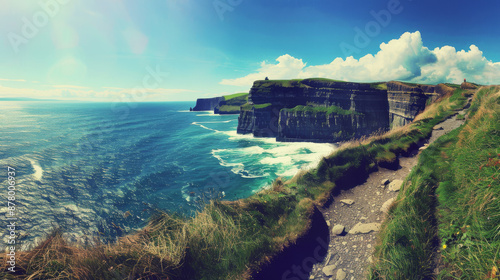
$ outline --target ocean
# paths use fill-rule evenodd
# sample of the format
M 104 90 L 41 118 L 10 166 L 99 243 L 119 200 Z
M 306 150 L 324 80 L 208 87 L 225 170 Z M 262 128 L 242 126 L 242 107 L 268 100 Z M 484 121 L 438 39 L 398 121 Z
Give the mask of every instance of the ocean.
M 107 242 L 145 225 L 149 217 L 157 211 L 170 211 L 190 215 L 209 199 L 216 198 L 231 200 L 247 197 L 270 184 L 278 176 L 291 177 L 299 170 L 315 166 L 320 159 L 333 151 L 336 146 L 329 144 L 307 143 L 281 143 L 269 138 L 255 138 L 250 135 L 236 135 L 238 115 L 216 115 L 211 112 L 189 112 L 189 108 L 194 106 L 193 102 L 139 103 L 113 103 L 21 102 L 0 102 L 1 117 L 0 134 L 0 164 L 4 171 L 0 172 L 2 180 L 0 219 L 7 224 L 8 213 L 17 218 L 16 229 L 21 248 L 25 250 L 38 243 L 55 228 L 60 228 L 68 240 L 81 243 L 92 242 L 88 237 L 99 236 Z M 15 208 L 14 213 L 6 207 L 8 190 L 7 167 L 15 168 Z

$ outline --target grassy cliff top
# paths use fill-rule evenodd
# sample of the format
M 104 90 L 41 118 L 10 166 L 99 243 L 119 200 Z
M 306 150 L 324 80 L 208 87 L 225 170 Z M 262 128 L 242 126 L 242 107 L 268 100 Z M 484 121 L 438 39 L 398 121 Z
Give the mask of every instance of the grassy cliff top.
M 290 80 L 258 80 L 254 82 L 254 87 L 277 87 L 275 86 L 284 87 L 302 87 L 306 85 L 302 84 L 303 79 L 292 79 Z
M 225 103 L 226 107 L 222 106 L 227 109 L 229 107 L 226 106 L 231 106 L 232 107 L 236 106 L 238 107 L 243 105 L 247 103 L 249 94 L 247 93 L 235 93 L 235 94 L 224 96 L 225 100 Z
M 380 90 L 386 90 L 387 88 L 386 82 L 361 83 L 355 82 L 351 82 L 340 80 L 331 79 L 325 78 L 308 78 L 306 79 L 301 79 L 279 80 L 259 80 L 255 81 L 253 86 L 261 88 L 276 87 L 305 87 L 328 88 L 335 87 L 343 84 L 345 85 L 350 84 L 354 85 L 356 84 L 367 87 Z
M 251 110 L 253 108 L 258 109 L 262 109 L 268 107 L 272 105 L 271 103 L 257 104 L 253 104 L 247 103 L 241 106 L 241 108 L 242 110 L 247 111 Z
M 235 94 L 227 95 L 223 96 L 225 100 L 226 101 L 236 98 L 241 98 L 245 96 L 248 96 L 248 93 L 233 93 Z

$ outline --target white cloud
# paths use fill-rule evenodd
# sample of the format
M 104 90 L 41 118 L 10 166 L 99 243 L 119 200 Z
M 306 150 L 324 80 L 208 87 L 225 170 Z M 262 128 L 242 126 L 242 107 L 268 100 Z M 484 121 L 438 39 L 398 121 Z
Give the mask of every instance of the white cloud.
M 0 81 L 16 82 L 26 82 L 26 80 L 22 79 L 8 79 L 0 78 Z
M 287 54 L 277 57 L 278 64 L 269 64 L 265 62 L 265 61 L 261 63 L 261 66 L 258 72 L 240 78 L 232 79 L 224 79 L 219 83 L 225 85 L 230 85 L 243 86 L 252 85 L 253 81 L 257 80 L 261 80 L 267 77 L 274 79 L 286 79 L 296 77 L 300 74 L 302 70 L 306 65 L 301 59 L 297 59 Z
M 251 86 L 254 80 L 259 80 L 268 77 L 272 79 L 283 79 L 321 77 L 341 80 L 365 82 L 398 80 L 434 84 L 444 82 L 460 83 L 464 77 L 471 81 L 483 84 L 491 84 L 500 83 L 500 62 L 495 63 L 486 59 L 476 45 L 471 45 L 468 51 L 463 50 L 457 51 L 454 47 L 445 46 L 431 50 L 424 46 L 420 32 L 417 31 L 413 33 L 406 32 L 399 38 L 380 45 L 380 50 L 374 55 L 368 54 L 358 59 L 351 57 L 334 59 L 330 64 L 306 66 L 302 59 L 295 58 L 287 54 L 280 56 L 277 60 L 277 64 L 270 64 L 263 62 L 257 72 L 235 79 L 224 79 L 219 83 L 226 85 Z

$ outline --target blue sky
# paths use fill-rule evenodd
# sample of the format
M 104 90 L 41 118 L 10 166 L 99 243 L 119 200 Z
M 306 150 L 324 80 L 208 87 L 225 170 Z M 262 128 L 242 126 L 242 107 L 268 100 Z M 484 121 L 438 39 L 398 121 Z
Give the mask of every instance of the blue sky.
M 183 0 L 144 1 L 122 0 L 43 0 L 39 1 L 0 0 L 0 97 L 22 97 L 101 101 L 176 101 L 248 91 L 253 81 L 268 76 L 272 79 L 322 77 L 364 82 L 388 80 L 402 80 L 425 83 L 458 82 L 464 78 L 486 84 L 500 84 L 500 31 L 498 19 L 500 1 L 471 1 L 385 0 L 211 0 L 205 1 Z

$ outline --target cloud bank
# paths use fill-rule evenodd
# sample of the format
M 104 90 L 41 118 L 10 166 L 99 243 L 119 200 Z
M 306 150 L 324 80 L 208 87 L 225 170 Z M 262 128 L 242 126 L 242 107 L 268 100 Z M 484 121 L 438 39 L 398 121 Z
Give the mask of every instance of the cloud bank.
M 128 88 L 106 87 L 96 90 L 87 87 L 68 85 L 43 85 L 41 89 L 8 87 L 0 84 L 0 97 L 5 98 L 26 97 L 44 99 L 55 99 L 65 101 L 91 101 L 114 102 L 143 102 L 166 101 L 175 101 L 175 95 L 194 93 L 198 94 L 200 92 L 194 90 L 182 89 L 152 88 Z M 8 79 L 0 79 L 1 80 L 6 80 Z
M 346 58 L 336 58 L 330 64 L 308 66 L 302 60 L 286 54 L 276 58 L 277 64 L 262 62 L 257 72 L 236 79 L 223 79 L 219 84 L 239 86 L 251 86 L 255 80 L 261 80 L 267 77 L 271 79 L 285 79 L 319 77 L 350 81 L 367 82 L 396 80 L 429 84 L 434 84 L 446 82 L 459 83 L 465 78 L 471 81 L 482 84 L 500 84 L 500 62 L 495 63 L 486 59 L 477 46 L 471 45 L 467 51 L 463 50 L 457 51 L 454 47 L 445 46 L 431 50 L 424 46 L 420 32 L 418 31 L 412 33 L 406 32 L 399 38 L 380 45 L 380 49 L 375 55 L 367 54 L 358 60 L 351 56 Z

